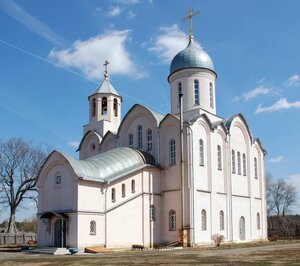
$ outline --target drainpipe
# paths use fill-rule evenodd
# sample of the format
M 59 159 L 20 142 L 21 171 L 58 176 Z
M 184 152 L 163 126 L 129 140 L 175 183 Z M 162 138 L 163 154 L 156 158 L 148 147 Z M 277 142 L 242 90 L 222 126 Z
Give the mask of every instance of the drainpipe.
M 183 145 L 183 106 L 182 99 L 183 95 L 181 91 L 179 94 L 180 106 L 180 156 L 181 184 L 181 208 L 182 212 L 181 219 L 181 226 L 183 238 L 183 245 L 185 241 L 185 234 L 184 229 L 185 221 L 184 217 L 185 213 L 184 191 L 184 164 Z

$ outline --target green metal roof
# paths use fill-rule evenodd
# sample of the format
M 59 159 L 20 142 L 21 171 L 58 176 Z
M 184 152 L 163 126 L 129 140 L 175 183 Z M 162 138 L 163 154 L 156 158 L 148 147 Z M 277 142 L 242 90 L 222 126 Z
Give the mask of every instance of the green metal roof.
M 122 147 L 88 158 L 84 160 L 79 160 L 75 159 L 71 156 L 60 152 L 68 161 L 76 174 L 80 178 L 84 180 L 94 181 L 101 182 L 111 182 L 136 171 L 150 165 L 155 167 L 155 160 L 150 154 L 126 147 Z
M 97 94 L 98 93 L 109 94 L 113 94 L 119 96 L 118 92 L 117 92 L 107 78 L 105 78 L 101 84 L 99 86 L 91 95 Z

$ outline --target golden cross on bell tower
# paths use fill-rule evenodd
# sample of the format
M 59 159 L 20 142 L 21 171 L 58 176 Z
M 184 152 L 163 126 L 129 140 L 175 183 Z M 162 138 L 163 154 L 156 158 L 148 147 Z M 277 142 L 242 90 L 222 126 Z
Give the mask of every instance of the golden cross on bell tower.
M 187 13 L 188 14 L 187 16 L 183 18 L 183 21 L 187 20 L 188 18 L 190 22 L 189 36 L 189 39 L 192 39 L 193 37 L 192 20 L 192 18 L 200 13 L 200 11 L 194 11 L 192 7 L 189 7 L 189 9 Z
M 108 79 L 108 72 L 107 67 L 109 63 L 107 60 L 106 60 L 104 64 L 102 65 L 105 67 L 104 78 L 107 79 Z

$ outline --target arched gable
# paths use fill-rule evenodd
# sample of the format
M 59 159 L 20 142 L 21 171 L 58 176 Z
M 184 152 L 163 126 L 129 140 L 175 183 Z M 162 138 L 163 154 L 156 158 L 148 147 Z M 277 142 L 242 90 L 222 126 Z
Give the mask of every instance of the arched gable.
M 263 155 L 266 155 L 267 153 L 267 152 L 262 145 L 260 140 L 257 138 L 255 138 L 253 144 L 253 145 L 258 151 L 262 151 Z
M 159 128 L 163 127 L 166 123 L 172 123 L 170 124 L 174 123 L 176 124 L 180 122 L 179 118 L 176 116 L 172 114 L 168 114 L 160 121 L 159 126 Z
M 100 144 L 100 149 L 99 147 L 100 153 L 102 153 L 112 149 L 117 148 L 117 139 L 116 141 L 117 135 L 113 133 L 110 131 L 108 131 L 104 136 Z
M 230 134 L 234 125 L 235 126 L 239 127 L 242 132 L 244 136 L 244 139 L 249 141 L 250 145 L 253 143 L 253 139 L 251 131 L 246 120 L 242 114 L 237 114 L 239 115 L 234 115 L 229 118 L 226 120 L 225 121 L 225 126 Z
M 205 114 L 197 115 L 196 115 L 190 118 L 192 119 L 189 120 L 189 124 L 193 124 L 197 121 L 202 118 L 207 124 L 211 130 L 215 128 L 214 127 L 211 121 L 208 116 L 204 113 Z
M 80 151 L 82 147 L 82 146 L 86 140 L 88 138 L 92 136 L 95 136 L 98 140 L 98 144 L 100 144 L 102 139 L 101 135 L 96 132 L 97 131 L 88 130 L 85 134 L 81 140 L 81 141 L 77 150 L 75 151 Z
M 130 119 L 131 120 L 139 116 L 145 116 L 145 114 L 150 118 L 157 128 L 159 125 L 159 124 L 164 117 L 165 116 L 161 114 L 154 111 L 149 108 L 146 107 L 139 104 L 136 104 L 131 107 L 131 108 L 126 114 L 123 119 L 119 127 L 117 135 L 118 134 L 119 136 L 120 133 L 127 124 L 127 127 L 130 123 Z
M 45 161 L 43 165 L 40 170 L 37 180 L 37 185 L 38 187 L 43 185 L 48 174 L 55 166 L 61 165 L 68 168 L 72 173 L 72 174 L 76 175 L 76 174 L 69 159 L 74 160 L 72 157 L 59 151 L 55 150 L 51 152 Z

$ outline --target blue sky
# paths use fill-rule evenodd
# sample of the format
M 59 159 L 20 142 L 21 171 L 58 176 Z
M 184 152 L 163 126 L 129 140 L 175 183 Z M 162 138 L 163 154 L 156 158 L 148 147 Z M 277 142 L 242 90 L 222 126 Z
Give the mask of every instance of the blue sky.
M 10 1 L 0 0 L 0 139 L 7 139 L 11 137 L 22 137 L 37 144 L 45 144 L 51 149 L 59 149 L 76 156 L 75 148 L 82 136 L 82 126 L 88 122 L 88 103 L 87 96 L 94 91 L 103 77 L 103 64 L 105 60 L 110 61 L 109 69 L 110 81 L 123 98 L 122 112 L 123 116 L 134 103 L 142 103 L 162 113 L 168 113 L 170 109 L 168 76 L 170 63 L 173 56 L 187 45 L 188 22 L 182 20 L 190 6 L 201 13 L 193 19 L 194 36 L 196 40 L 212 58 L 218 76 L 216 85 L 217 105 L 217 114 L 224 118 L 241 112 L 247 120 L 255 137 L 259 137 L 268 153 L 266 157 L 266 171 L 272 174 L 274 178 L 285 178 L 300 188 L 300 168 L 299 164 L 300 136 L 299 124 L 300 112 L 300 19 L 299 14 L 300 2 L 296 0 L 243 1 L 233 0 L 220 1 L 216 0 L 204 1 L 108 0 L 104 1 L 72 0 L 73 1 L 44 0 Z M 29 215 L 31 211 L 25 206 L 19 217 Z

